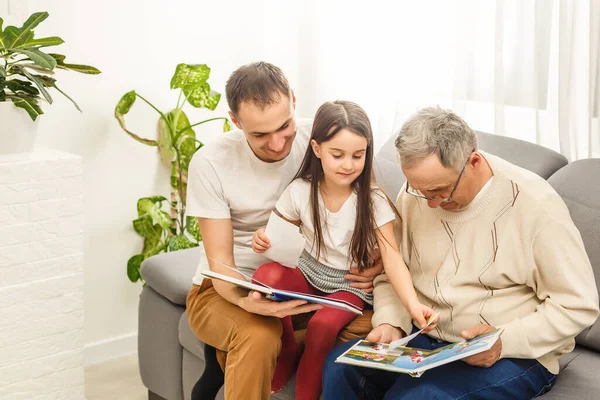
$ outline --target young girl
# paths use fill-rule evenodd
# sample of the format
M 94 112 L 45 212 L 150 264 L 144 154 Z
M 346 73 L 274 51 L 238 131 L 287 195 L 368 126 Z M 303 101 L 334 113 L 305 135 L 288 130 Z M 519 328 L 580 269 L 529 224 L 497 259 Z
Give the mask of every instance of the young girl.
M 418 301 L 409 272 L 397 247 L 393 226 L 396 213 L 394 206 L 383 192 L 375 186 L 373 176 L 373 140 L 370 122 L 364 110 L 354 103 L 343 101 L 327 102 L 319 108 L 314 121 L 309 148 L 294 180 L 285 190 L 276 204 L 276 213 L 289 222 L 298 225 L 306 239 L 306 246 L 296 269 L 288 268 L 276 263 L 263 264 L 253 275 L 256 280 L 275 288 L 325 296 L 329 298 L 346 301 L 362 309 L 366 303 L 372 304 L 372 295 L 350 286 L 345 277 L 351 266 L 357 266 L 360 272 L 373 264 L 372 255 L 376 248 L 380 251 L 385 271 L 405 307 L 417 323 L 423 326 L 434 311 Z M 305 350 L 298 367 L 296 386 L 296 398 L 304 400 L 318 399 L 321 392 L 322 367 L 327 354 L 333 349 L 339 331 L 355 318 L 355 314 L 332 308 L 322 308 L 309 320 L 305 340 Z M 272 384 L 273 391 L 281 390 L 295 369 L 298 357 L 298 349 L 295 339 L 291 317 L 284 317 L 282 321 L 283 329 L 281 350 Z M 253 237 L 253 249 L 259 254 L 269 248 L 269 242 L 261 228 Z

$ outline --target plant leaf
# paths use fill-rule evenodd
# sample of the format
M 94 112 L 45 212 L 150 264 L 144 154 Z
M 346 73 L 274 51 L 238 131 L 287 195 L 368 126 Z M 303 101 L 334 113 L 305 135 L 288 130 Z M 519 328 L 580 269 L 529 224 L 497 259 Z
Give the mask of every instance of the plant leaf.
M 31 39 L 15 47 L 15 48 L 32 47 L 38 48 L 45 47 L 56 46 L 64 43 L 64 40 L 56 36 L 52 36 L 54 37 L 49 37 L 37 39 Z
M 171 134 L 169 124 L 163 117 L 159 117 L 158 125 L 157 140 L 158 147 L 162 165 L 169 169 L 172 160 L 175 156 L 175 152 L 172 145 L 171 140 Z M 168 117 L 171 113 L 166 115 L 168 119 Z
M 61 65 L 64 64 L 64 59 L 65 61 L 66 56 L 60 54 L 52 53 L 48 53 L 48 55 L 49 55 L 55 59 L 57 63 L 57 65 Z
M 147 214 L 133 221 L 133 226 L 136 233 L 145 238 L 149 237 L 160 236 L 160 232 L 156 233 L 154 229 L 154 225 L 153 225 L 151 216 Z
M 57 67 L 60 69 L 66 70 L 70 70 L 81 73 L 93 75 L 99 74 L 102 72 L 96 68 L 92 66 L 76 64 L 59 64 Z
M 18 70 L 33 82 L 34 82 L 45 99 L 51 104 L 52 104 L 53 100 L 49 93 L 45 88 L 44 82 L 37 76 L 33 75 L 23 68 L 18 68 Z
M 56 85 L 51 86 L 53 87 L 69 100 L 72 102 L 78 111 L 82 112 L 82 111 L 76 102 Z
M 152 197 L 140 198 L 137 203 L 138 215 L 141 217 L 148 215 L 152 218 L 153 225 L 157 224 L 161 227 L 166 230 L 170 230 L 172 225 L 173 221 L 169 214 L 162 210 L 162 202 L 166 200 L 166 198 L 159 196 L 154 196 Z
M 179 88 L 183 88 L 190 85 L 198 85 L 206 82 L 210 74 L 210 68 L 205 64 L 193 64 L 193 65 L 181 63 L 177 65 L 176 70 L 170 82 L 171 89 Z
M 57 63 L 55 59 L 51 56 L 37 49 L 30 49 L 28 50 L 22 49 L 15 50 L 15 51 L 26 55 L 36 64 L 41 67 L 46 68 L 52 70 L 56 67 Z
M 22 29 L 14 26 L 7 26 L 4 30 L 4 39 L 7 49 L 14 49 L 18 46 L 27 41 L 33 39 L 34 33 L 31 31 L 22 31 Z
M 190 85 L 183 88 L 184 93 L 187 97 L 187 101 L 195 108 L 206 108 L 210 110 L 214 110 L 217 106 L 220 100 L 221 94 L 210 89 L 210 85 L 206 83 L 195 85 Z
M 5 50 L 7 49 L 7 46 L 5 45 L 5 41 L 2 27 L 3 25 L 3 20 L 0 16 L 0 47 Z
M 119 114 L 121 116 L 128 113 L 133 105 L 135 101 L 137 96 L 136 92 L 133 90 L 128 92 L 122 96 L 117 105 L 115 109 L 115 115 Z
M 127 275 L 130 281 L 134 283 L 141 279 L 140 271 L 140 267 L 145 257 L 141 254 L 138 254 L 133 256 L 128 260 L 127 265 Z
M 4 31 L 4 40 L 3 47 L 6 49 L 18 46 L 32 39 L 33 38 L 33 34 L 32 30 L 50 15 L 46 12 L 39 12 L 31 15 L 25 22 L 21 28 L 10 26 L 6 27 Z
M 0 102 L 2 102 L 6 101 L 6 92 L 5 94 L 4 90 L 0 90 Z
M 36 12 L 38 13 L 33 13 L 25 22 L 21 28 L 22 31 L 31 30 L 33 29 L 43 21 L 48 18 L 49 14 L 48 12 Z
M 167 251 L 176 251 L 190 248 L 197 247 L 197 244 L 192 242 L 184 235 L 176 235 L 178 236 L 173 236 L 168 239 L 167 246 Z
M 157 146 L 157 142 L 153 140 L 143 138 L 128 130 L 125 123 L 124 115 L 127 114 L 133 105 L 137 97 L 137 93 L 133 90 L 123 95 L 117 104 L 115 108 L 115 117 L 118 121 L 120 126 L 126 133 L 139 142 L 151 146 Z
M 31 97 L 20 97 L 18 98 L 12 98 L 12 102 L 13 102 L 15 106 L 23 109 L 27 112 L 33 121 L 35 121 L 39 115 L 43 114 L 43 112 L 39 106 L 37 100 Z
M 199 227 L 198 220 L 196 217 L 188 216 L 186 216 L 186 231 L 194 238 L 198 241 L 198 242 L 202 240 L 202 239 Z
M 144 240 L 143 253 L 146 258 L 151 257 L 163 251 L 167 248 L 167 244 L 164 242 L 160 242 L 160 240 L 156 242 L 154 238 L 147 238 Z
M 228 119 L 226 118 L 223 124 L 223 132 L 226 132 L 232 130 L 232 128 L 230 124 Z
M 7 78 L 7 73 L 5 68 L 2 66 L 0 66 L 0 76 L 5 78 L 6 76 Z
M 7 81 L 6 82 L 6 87 L 16 94 L 17 94 L 18 96 L 19 92 L 23 92 L 27 96 L 33 97 L 39 95 L 39 91 L 36 87 L 32 86 L 31 82 L 18 79 L 12 79 Z
M 49 70 L 46 68 L 40 67 L 34 63 L 30 63 L 23 63 L 19 65 L 20 67 L 30 69 L 34 71 L 50 75 L 54 75 L 55 74 L 54 70 Z
M 57 67 L 64 70 L 71 70 L 82 73 L 86 74 L 90 74 L 94 75 L 102 72 L 96 68 L 92 66 L 76 64 L 67 64 L 64 62 L 66 57 L 64 55 L 52 53 L 49 53 L 49 55 L 55 59 L 57 64 Z

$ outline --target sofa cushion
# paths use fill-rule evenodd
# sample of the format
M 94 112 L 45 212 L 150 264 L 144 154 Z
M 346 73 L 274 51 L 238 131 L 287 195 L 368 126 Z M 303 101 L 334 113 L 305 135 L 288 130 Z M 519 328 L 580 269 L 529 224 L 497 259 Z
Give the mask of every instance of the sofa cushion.
M 184 312 L 181 317 L 179 321 L 179 325 L 178 329 L 179 335 L 179 341 L 182 346 L 191 353 L 197 357 L 204 361 L 204 343 L 197 338 L 189 326 L 188 321 L 187 312 Z
M 512 163 L 535 173 L 547 180 L 551 175 L 564 166 L 569 162 L 564 156 L 552 150 L 540 145 L 517 139 L 483 132 L 476 132 L 478 137 L 478 144 L 479 148 L 504 159 Z
M 571 353 L 567 354 L 560 358 L 561 367 L 561 371 L 554 386 L 550 392 L 541 397 L 545 400 L 559 399 L 588 400 L 597 399 L 600 393 L 600 381 L 597 376 L 600 365 L 600 354 L 593 350 L 591 350 L 578 346 Z
M 141 266 L 141 276 L 150 287 L 163 296 L 175 304 L 181 305 L 185 305 L 187 294 L 192 285 L 192 279 L 195 274 L 202 251 L 202 246 L 195 248 L 166 253 L 159 254 L 149 258 L 144 261 Z
M 481 132 L 476 132 L 480 149 L 502 158 L 514 164 L 531 171 L 546 179 L 568 163 L 567 159 L 559 153 L 539 145 L 512 138 Z M 398 158 L 394 143 L 397 135 L 393 135 L 383 146 L 376 156 L 374 171 L 377 181 L 384 191 L 394 200 L 397 196 L 400 189 L 406 180 L 399 165 Z
M 587 159 L 573 162 L 556 172 L 548 181 L 562 197 L 570 211 L 571 216 L 581 235 L 593 268 L 597 287 L 600 288 L 600 168 L 600 159 Z M 576 339 L 578 343 L 600 351 L 600 323 L 597 319 L 595 324 L 581 333 Z

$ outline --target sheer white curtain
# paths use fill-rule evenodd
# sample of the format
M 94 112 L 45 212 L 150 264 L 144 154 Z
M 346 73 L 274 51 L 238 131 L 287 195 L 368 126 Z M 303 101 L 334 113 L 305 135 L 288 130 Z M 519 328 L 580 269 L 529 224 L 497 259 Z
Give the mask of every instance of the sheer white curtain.
M 310 0 L 297 7 L 297 83 L 301 113 L 310 116 L 323 101 L 339 98 L 356 101 L 368 111 L 375 129 L 377 147 L 394 133 L 409 114 L 419 107 L 436 104 L 454 109 L 476 129 L 531 141 L 559 151 L 571 160 L 600 156 L 600 139 L 598 118 L 600 114 L 600 0 L 470 0 L 409 2 Z
M 368 112 L 374 128 L 376 149 L 380 147 L 399 127 L 408 115 L 424 104 L 439 104 L 451 105 L 453 78 L 455 6 L 453 2 L 441 1 L 405 2 L 337 0 L 325 1 L 304 1 L 300 13 L 298 36 L 299 40 L 298 57 L 300 65 L 298 73 L 299 112 L 305 115 L 313 115 L 319 105 L 325 101 L 339 99 L 355 101 Z
M 600 111 L 600 0 L 503 0 L 487 1 L 463 0 L 457 2 L 457 44 L 456 73 L 454 79 L 453 108 L 476 128 L 501 135 L 511 136 L 541 144 L 560 152 L 571 160 L 600 156 L 600 140 L 598 118 Z

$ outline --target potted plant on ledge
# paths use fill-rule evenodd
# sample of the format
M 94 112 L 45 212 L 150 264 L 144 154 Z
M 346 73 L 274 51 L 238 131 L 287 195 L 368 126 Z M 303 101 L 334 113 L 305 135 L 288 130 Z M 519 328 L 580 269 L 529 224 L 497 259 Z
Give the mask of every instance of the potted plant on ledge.
M 68 70 L 88 74 L 100 74 L 99 70 L 91 66 L 66 63 L 64 54 L 48 53 L 41 49 L 65 43 L 62 39 L 56 36 L 40 38 L 35 38 L 33 29 L 50 16 L 47 12 L 38 12 L 31 15 L 21 27 L 9 26 L 3 27 L 3 20 L 0 16 L 0 154 L 30 152 L 35 140 L 35 125 L 27 120 L 35 121 L 44 112 L 39 104 L 45 102 L 52 104 L 53 100 L 51 92 L 56 90 L 67 98 L 81 111 L 75 101 L 59 88 L 56 80 L 53 76 L 56 69 Z

